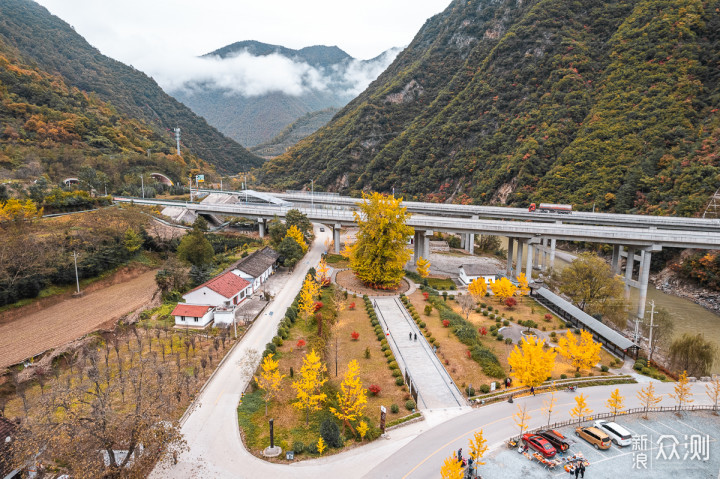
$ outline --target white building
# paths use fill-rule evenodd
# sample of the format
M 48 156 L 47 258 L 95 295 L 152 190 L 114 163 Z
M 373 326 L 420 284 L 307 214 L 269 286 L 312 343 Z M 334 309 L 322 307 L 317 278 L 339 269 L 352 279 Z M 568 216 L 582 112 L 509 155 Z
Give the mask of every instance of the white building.
M 231 304 L 236 305 L 252 294 L 252 286 L 250 282 L 229 271 L 221 274 L 183 295 L 186 303 L 198 305 L 208 305 L 214 307 L 223 306 L 228 300 Z
M 175 317 L 175 325 L 196 328 L 205 328 L 213 319 L 213 308 L 206 305 L 192 305 L 183 303 L 179 303 L 174 309 L 171 314 Z
M 231 270 L 234 274 L 246 280 L 251 283 L 253 292 L 258 291 L 262 285 L 270 276 L 274 272 L 279 254 L 268 246 L 251 254 L 235 263 Z
M 487 285 L 491 286 L 494 282 L 502 277 L 502 272 L 496 268 L 491 266 L 476 264 L 464 264 L 459 267 L 459 278 L 464 284 L 468 285 L 477 278 L 483 278 Z

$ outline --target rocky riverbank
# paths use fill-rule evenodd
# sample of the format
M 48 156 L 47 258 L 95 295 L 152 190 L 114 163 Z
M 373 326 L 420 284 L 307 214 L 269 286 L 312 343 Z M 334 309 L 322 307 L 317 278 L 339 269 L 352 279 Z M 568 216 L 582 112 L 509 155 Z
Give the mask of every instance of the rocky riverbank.
M 650 280 L 657 288 L 665 293 L 687 299 L 711 311 L 716 314 L 720 314 L 720 293 L 700 286 L 685 278 L 678 277 L 677 274 L 668 267 L 666 267 L 658 273 L 651 276 Z

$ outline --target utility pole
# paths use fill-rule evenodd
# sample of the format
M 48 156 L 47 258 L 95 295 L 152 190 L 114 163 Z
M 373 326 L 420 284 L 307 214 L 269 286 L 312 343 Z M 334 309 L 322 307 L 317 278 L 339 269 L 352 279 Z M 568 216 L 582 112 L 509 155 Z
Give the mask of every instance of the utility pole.
M 337 335 L 336 333 L 335 342 L 335 375 L 337 378 L 338 374 L 338 340 Z
M 181 131 L 179 127 L 177 127 L 174 129 L 176 141 L 176 145 L 177 155 L 180 156 L 181 156 L 180 144 L 180 131 Z
M 653 299 L 651 302 L 651 318 L 649 336 L 649 342 L 648 346 L 649 352 L 649 361 L 653 360 L 652 359 L 653 349 L 652 337 L 653 335 L 654 321 L 654 313 L 655 303 Z
M 190 198 L 190 202 L 192 202 L 192 176 L 190 173 L 189 178 L 189 184 Z
M 314 179 L 311 179 L 311 209 L 315 210 L 314 209 Z
M 141 180 L 141 184 L 142 194 L 143 199 L 145 198 L 144 185 L 144 179 L 142 173 L 140 176 Z
M 634 337 L 634 341 L 635 343 L 639 343 L 640 334 L 639 331 L 639 324 L 641 320 L 640 318 L 636 318 L 635 320 Z
M 74 250 L 73 254 L 74 256 L 74 260 L 76 279 L 77 292 L 78 296 L 80 294 L 79 279 L 78 271 L 77 266 L 77 254 Z

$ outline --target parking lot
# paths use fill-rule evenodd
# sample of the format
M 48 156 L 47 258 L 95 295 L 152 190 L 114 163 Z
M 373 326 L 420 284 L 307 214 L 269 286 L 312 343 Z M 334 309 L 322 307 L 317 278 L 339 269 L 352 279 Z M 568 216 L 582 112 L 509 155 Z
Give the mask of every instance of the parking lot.
M 680 418 L 672 413 L 652 413 L 647 421 L 640 415 L 619 416 L 615 421 L 633 433 L 633 445 L 621 448 L 613 444 L 609 450 L 597 450 L 591 445 L 575 435 L 575 427 L 565 427 L 558 430 L 567 438 L 570 448 L 562 457 L 570 457 L 580 452 L 590 463 L 585 472 L 585 478 L 650 477 L 654 479 L 671 478 L 718 478 L 720 467 L 720 417 L 708 412 L 685 412 Z M 487 464 L 479 467 L 478 472 L 484 479 L 504 479 L 510 477 L 521 477 L 525 479 L 571 477 L 560 465 L 550 471 L 534 460 L 529 460 L 515 449 L 509 449 L 502 447 L 484 458 Z M 582 425 L 591 426 L 592 421 Z

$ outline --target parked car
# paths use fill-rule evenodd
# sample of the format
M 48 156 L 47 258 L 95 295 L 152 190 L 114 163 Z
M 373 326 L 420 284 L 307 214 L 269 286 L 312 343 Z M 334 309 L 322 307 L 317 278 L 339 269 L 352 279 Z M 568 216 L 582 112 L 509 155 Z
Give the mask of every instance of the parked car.
M 578 427 L 576 430 L 576 435 L 580 437 L 592 445 L 597 449 L 609 449 L 611 446 L 611 441 L 609 436 L 601 430 L 595 427 Z
M 538 435 L 532 434 L 524 434 L 522 438 L 525 444 L 529 447 L 537 451 L 547 458 L 551 458 L 555 456 L 557 451 L 549 441 L 542 437 Z
M 537 433 L 553 445 L 558 452 L 566 452 L 569 448 L 569 444 L 566 439 L 562 434 L 555 430 L 548 430 Z
M 606 433 L 616 445 L 622 447 L 631 445 L 632 441 L 632 433 L 617 423 L 603 420 L 598 420 L 594 422 L 594 426 Z

